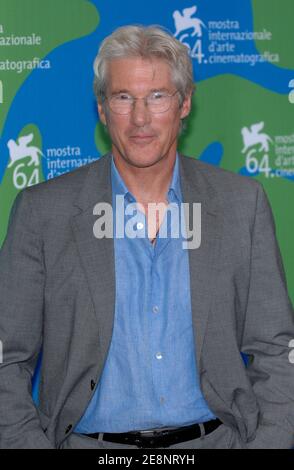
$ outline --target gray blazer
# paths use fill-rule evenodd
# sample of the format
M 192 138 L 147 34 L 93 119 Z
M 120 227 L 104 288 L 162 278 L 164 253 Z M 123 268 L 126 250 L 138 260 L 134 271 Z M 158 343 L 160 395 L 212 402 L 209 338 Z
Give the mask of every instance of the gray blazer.
M 85 411 L 94 393 L 104 365 L 112 334 L 115 294 L 114 244 L 111 238 L 98 239 L 93 236 L 93 225 L 97 217 L 93 213 L 93 206 L 98 202 L 111 202 L 110 154 L 73 172 L 23 190 L 18 195 L 12 208 L 8 232 L 0 254 L 0 339 L 3 345 L 3 361 L 0 365 L 0 448 L 58 448 L 70 434 Z M 211 410 L 236 434 L 245 448 L 291 448 L 294 444 L 294 364 L 289 361 L 289 341 L 294 338 L 293 310 L 289 299 L 270 206 L 261 185 L 256 181 L 181 155 L 180 160 L 181 186 L 185 202 L 202 202 L 202 239 L 200 247 L 189 252 L 192 311 L 196 356 L 202 391 Z M 31 379 L 41 347 L 43 351 L 38 407 L 33 403 L 31 395 Z M 244 365 L 240 351 L 250 355 L 248 367 Z

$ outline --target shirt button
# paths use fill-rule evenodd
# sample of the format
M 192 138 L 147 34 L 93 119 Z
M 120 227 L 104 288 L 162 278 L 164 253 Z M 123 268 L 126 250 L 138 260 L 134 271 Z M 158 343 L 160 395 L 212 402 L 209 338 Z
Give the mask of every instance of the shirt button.
M 162 405 L 165 401 L 165 398 L 164 397 L 160 397 L 160 402 Z
M 152 309 L 153 313 L 158 313 L 159 312 L 159 308 L 156 304 L 155 307 L 154 305 Z
M 156 358 L 159 360 L 161 360 L 163 356 L 162 355 L 159 351 L 157 354 L 156 352 Z
M 144 225 L 142 222 L 138 222 L 137 225 L 137 229 L 139 230 L 143 229 Z

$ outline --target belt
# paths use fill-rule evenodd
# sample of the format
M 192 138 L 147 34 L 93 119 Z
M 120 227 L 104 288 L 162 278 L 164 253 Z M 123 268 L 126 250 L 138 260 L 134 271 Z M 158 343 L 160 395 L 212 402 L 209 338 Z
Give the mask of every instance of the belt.
M 105 441 L 122 444 L 135 445 L 140 448 L 145 448 L 168 447 L 171 445 L 187 441 L 198 438 L 203 434 L 207 435 L 219 427 L 222 423 L 219 419 L 215 419 L 206 422 L 183 427 L 173 428 L 160 428 L 152 430 L 134 431 L 123 433 L 100 433 L 84 434 L 85 436 L 96 439 L 102 438 Z M 203 426 L 204 431 L 201 431 L 201 426 Z

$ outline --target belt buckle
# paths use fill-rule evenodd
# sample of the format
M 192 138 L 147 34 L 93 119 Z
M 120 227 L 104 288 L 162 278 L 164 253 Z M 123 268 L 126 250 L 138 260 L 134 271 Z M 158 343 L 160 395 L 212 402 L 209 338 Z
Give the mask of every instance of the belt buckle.
M 149 430 L 143 431 L 141 431 L 139 436 L 135 438 L 135 446 L 143 448 L 170 447 L 171 443 L 170 441 L 169 443 L 169 436 L 165 434 L 164 434 L 162 429 L 157 429 L 153 431 Z
M 166 444 L 163 442 L 162 441 L 162 436 L 152 436 L 149 437 L 145 436 L 147 437 L 143 437 L 137 438 L 135 440 L 135 445 L 139 448 L 147 448 L 170 447 L 171 444 Z M 159 438 L 158 442 L 156 442 L 158 438 L 159 437 Z

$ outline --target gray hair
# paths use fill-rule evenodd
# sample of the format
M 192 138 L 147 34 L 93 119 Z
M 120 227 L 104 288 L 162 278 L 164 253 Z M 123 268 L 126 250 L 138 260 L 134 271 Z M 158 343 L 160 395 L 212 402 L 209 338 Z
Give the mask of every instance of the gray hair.
M 116 29 L 113 33 L 105 38 L 102 42 L 94 62 L 94 91 L 96 98 L 99 102 L 103 101 L 106 95 L 107 77 L 107 63 L 113 59 L 135 57 L 140 57 L 148 59 L 155 57 L 165 60 L 171 68 L 171 76 L 174 84 L 179 92 L 180 98 L 180 107 L 184 99 L 194 88 L 192 63 L 188 52 L 188 48 L 168 33 L 162 27 L 154 26 L 137 26 L 131 25 Z

